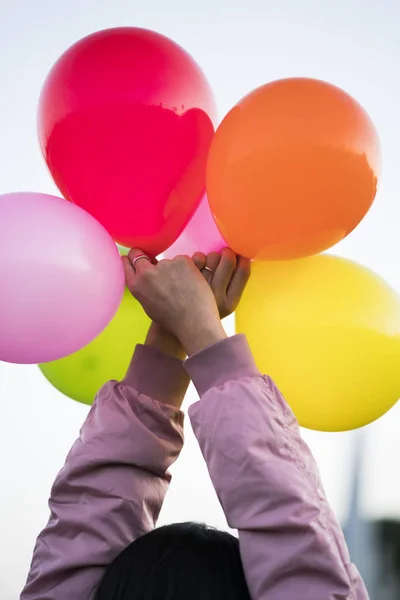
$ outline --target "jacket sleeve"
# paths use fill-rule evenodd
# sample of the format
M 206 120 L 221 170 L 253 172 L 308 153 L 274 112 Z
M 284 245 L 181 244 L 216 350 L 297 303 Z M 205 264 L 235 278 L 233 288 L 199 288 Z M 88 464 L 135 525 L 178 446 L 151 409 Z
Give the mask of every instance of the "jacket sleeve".
M 351 564 L 343 534 L 324 494 L 316 464 L 309 449 L 300 436 L 299 428 L 293 414 L 272 381 L 267 377 L 262 377 L 256 367 L 246 339 L 241 335 L 218 343 L 187 360 L 186 367 L 201 397 L 201 401 L 191 407 L 190 416 L 195 433 L 206 461 L 215 488 L 230 526 L 238 530 L 243 564 L 251 595 L 254 600 L 368 600 L 368 594 L 356 568 Z
M 50 505 L 51 515 L 48 524 L 37 540 L 27 583 L 20 600 L 91 600 L 106 568 L 122 550 L 136 538 L 154 528 L 170 481 L 168 469 L 178 456 L 183 442 L 183 417 L 181 412 L 164 403 L 177 394 L 184 394 L 188 380 L 182 361 L 164 354 L 153 348 L 138 346 L 126 377 L 121 383 L 110 382 L 101 389 L 77 440 L 69 453 L 65 465 L 57 477 L 51 492 Z

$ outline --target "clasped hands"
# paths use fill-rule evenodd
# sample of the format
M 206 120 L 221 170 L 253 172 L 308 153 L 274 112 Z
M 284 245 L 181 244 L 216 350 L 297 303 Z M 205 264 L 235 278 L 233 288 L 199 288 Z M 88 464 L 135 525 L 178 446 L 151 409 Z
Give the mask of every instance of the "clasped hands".
M 207 255 L 198 252 L 191 258 L 187 256 L 178 256 L 171 260 L 153 261 L 139 249 L 132 249 L 123 260 L 127 288 L 140 303 L 157 328 L 161 328 L 170 336 L 174 337 L 168 341 L 176 346 L 176 353 L 191 355 L 227 337 L 220 321 L 235 311 L 239 303 L 250 275 L 250 260 L 236 255 L 231 249 L 224 249 L 221 253 L 213 252 Z

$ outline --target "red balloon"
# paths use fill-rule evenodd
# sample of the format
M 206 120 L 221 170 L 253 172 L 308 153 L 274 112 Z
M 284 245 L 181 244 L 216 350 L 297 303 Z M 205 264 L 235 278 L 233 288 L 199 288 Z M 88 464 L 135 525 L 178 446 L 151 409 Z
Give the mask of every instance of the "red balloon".
M 39 139 L 44 156 L 53 178 L 65 198 L 84 208 L 104 225 L 114 239 L 123 246 L 136 246 L 155 256 L 170 246 L 182 232 L 197 207 L 204 192 L 207 155 L 214 131 L 216 112 L 213 94 L 201 69 L 185 50 L 169 39 L 152 31 L 136 28 L 116 28 L 95 33 L 78 42 L 65 52 L 53 67 L 43 87 L 39 104 L 38 119 Z

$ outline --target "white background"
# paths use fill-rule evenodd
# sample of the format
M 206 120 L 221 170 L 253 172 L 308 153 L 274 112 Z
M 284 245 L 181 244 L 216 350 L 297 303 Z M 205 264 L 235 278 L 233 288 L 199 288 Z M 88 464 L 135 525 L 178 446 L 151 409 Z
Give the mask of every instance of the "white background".
M 66 48 L 78 39 L 98 29 L 123 25 L 143 26 L 160 31 L 183 45 L 203 67 L 215 91 L 221 116 L 248 91 L 269 80 L 290 76 L 309 76 L 324 79 L 341 86 L 358 99 L 370 113 L 380 133 L 383 149 L 384 175 L 374 207 L 357 231 L 336 249 L 338 253 L 368 265 L 385 277 L 396 289 L 400 290 L 400 240 L 398 236 L 399 210 L 400 66 L 400 5 L 387 0 L 338 0 L 331 2 L 320 0 L 222 0 L 195 2 L 152 0 L 0 0 L 0 193 L 26 190 L 56 193 L 40 154 L 36 134 L 35 111 L 41 85 L 51 65 Z M 17 366 L 0 363 L 0 599 L 16 600 L 25 578 L 35 537 L 47 518 L 47 498 L 51 484 L 89 409 L 62 396 L 49 385 L 35 366 Z M 372 516 L 400 516 L 400 485 L 396 476 L 399 447 L 400 410 L 397 406 L 385 417 L 367 429 L 367 455 L 364 462 L 362 503 L 363 513 Z M 194 440 L 188 430 L 185 452 L 174 470 L 175 478 L 162 515 L 162 521 L 201 520 L 223 527 L 225 523 Z M 333 435 L 305 432 L 319 463 L 329 497 L 339 517 L 345 518 L 348 498 L 354 434 Z M 29 248 L 26 248 L 26 264 L 29 269 Z M 196 399 L 192 391 L 187 402 Z

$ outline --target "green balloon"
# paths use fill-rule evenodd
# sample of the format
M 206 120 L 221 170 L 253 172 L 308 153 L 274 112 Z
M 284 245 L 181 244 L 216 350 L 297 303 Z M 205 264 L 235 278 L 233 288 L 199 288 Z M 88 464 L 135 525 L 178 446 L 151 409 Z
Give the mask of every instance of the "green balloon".
M 61 392 L 72 399 L 85 404 L 91 405 L 98 390 L 109 380 L 120 380 L 124 377 L 129 365 L 136 344 L 143 343 L 150 325 L 150 321 L 140 305 L 126 289 L 120 306 L 116 315 L 104 331 L 87 346 L 75 353 L 59 360 L 39 365 L 41 371 L 51 384 Z
M 127 256 L 130 250 L 129 248 L 122 246 L 118 244 L 117 243 L 117 247 L 121 256 Z

